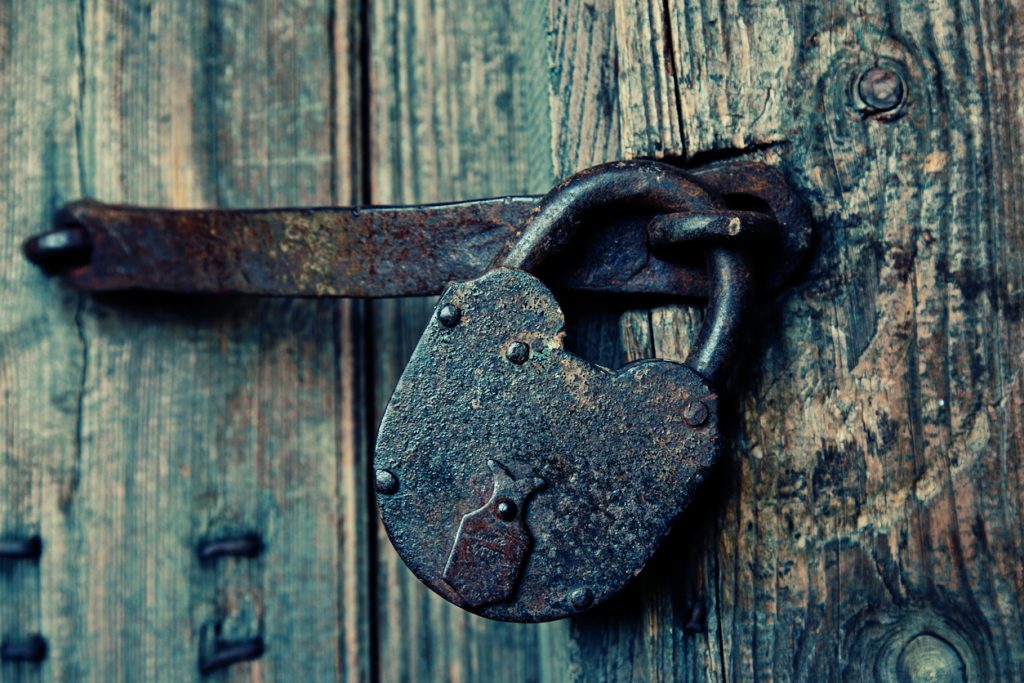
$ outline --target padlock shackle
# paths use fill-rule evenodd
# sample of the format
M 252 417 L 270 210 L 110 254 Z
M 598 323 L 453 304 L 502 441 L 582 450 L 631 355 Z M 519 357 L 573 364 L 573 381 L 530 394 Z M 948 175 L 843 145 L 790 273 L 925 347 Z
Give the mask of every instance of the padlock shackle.
M 707 264 L 709 275 L 709 297 L 704 319 L 697 339 L 685 363 L 714 385 L 719 385 L 729 374 L 729 362 L 737 356 L 741 341 L 739 337 L 741 326 L 740 321 L 745 320 L 752 287 L 752 274 L 749 264 L 749 256 L 743 251 L 718 247 L 707 250 Z
M 585 170 L 561 183 L 546 195 L 531 215 L 520 237 L 499 265 L 536 273 L 548 258 L 561 253 L 597 210 L 612 207 L 630 207 L 668 213 L 721 209 L 714 197 L 675 167 L 654 161 L 628 161 L 605 164 Z M 751 276 L 747 256 L 741 251 L 721 247 L 711 247 L 706 250 L 710 284 L 708 302 L 703 326 L 686 363 L 713 385 L 718 385 L 723 379 L 739 342 L 738 333 L 751 289 Z
M 526 227 L 505 257 L 496 264 L 536 273 L 548 257 L 562 253 L 572 239 L 577 238 L 582 224 L 598 210 L 613 207 L 629 207 L 667 213 L 718 209 L 710 193 L 688 178 L 680 169 L 663 163 L 651 161 L 622 161 L 604 164 L 583 170 L 562 182 L 545 195 L 527 220 Z

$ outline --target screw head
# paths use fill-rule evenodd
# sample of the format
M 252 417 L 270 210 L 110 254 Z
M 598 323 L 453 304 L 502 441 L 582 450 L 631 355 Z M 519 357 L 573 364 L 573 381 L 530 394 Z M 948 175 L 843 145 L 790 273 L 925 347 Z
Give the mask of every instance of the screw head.
M 461 310 L 457 307 L 451 304 L 446 304 L 437 311 L 437 320 L 444 326 L 450 328 L 458 324 L 461 318 Z
M 869 69 L 860 76 L 857 83 L 857 94 L 865 106 L 873 112 L 878 113 L 889 112 L 899 107 L 904 101 L 906 88 L 902 77 L 896 72 L 888 68 L 877 66 Z
M 399 487 L 399 483 L 397 478 L 391 471 L 384 469 L 379 469 L 375 471 L 375 489 L 379 494 L 386 495 L 391 495 L 397 492 Z
M 495 513 L 498 518 L 506 522 L 514 520 L 516 518 L 518 511 L 516 504 L 510 500 L 506 499 L 500 499 L 495 506 Z
M 706 404 L 702 401 L 698 399 L 694 399 L 687 402 L 683 410 L 683 418 L 690 427 L 698 427 L 702 425 L 707 421 L 709 414 L 709 410 Z
M 506 358 L 511 362 L 515 364 L 524 364 L 530 355 L 530 348 L 528 344 L 520 341 L 514 341 L 507 346 L 506 353 Z
M 593 601 L 593 594 L 591 590 L 587 588 L 577 588 L 570 592 L 568 599 L 569 602 L 572 607 L 577 610 L 583 610 L 589 607 Z

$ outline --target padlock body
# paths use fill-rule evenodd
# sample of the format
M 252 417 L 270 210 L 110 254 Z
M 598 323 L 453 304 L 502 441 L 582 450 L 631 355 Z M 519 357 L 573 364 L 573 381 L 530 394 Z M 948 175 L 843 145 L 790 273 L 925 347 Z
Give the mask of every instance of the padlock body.
M 552 292 L 534 276 L 514 268 L 498 268 L 477 279 L 448 287 L 429 323 L 385 411 L 377 441 L 374 466 L 390 485 L 378 488 L 378 504 L 383 523 L 397 551 L 416 576 L 446 599 L 480 615 L 501 620 L 535 622 L 565 617 L 606 601 L 641 571 L 690 500 L 720 452 L 716 392 L 686 364 L 660 360 L 639 361 L 614 372 L 596 365 L 564 349 L 564 316 Z

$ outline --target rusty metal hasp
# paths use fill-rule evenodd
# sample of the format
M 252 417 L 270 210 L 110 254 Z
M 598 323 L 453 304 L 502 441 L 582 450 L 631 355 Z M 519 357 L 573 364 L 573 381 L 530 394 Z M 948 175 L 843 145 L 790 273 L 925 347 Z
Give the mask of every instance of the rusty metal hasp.
M 734 163 L 691 172 L 653 161 L 609 163 L 577 174 L 542 198 L 524 197 L 427 207 L 195 212 L 114 207 L 88 202 L 71 204 L 60 217 L 57 229 L 29 240 L 25 250 L 32 260 L 64 273 L 72 284 L 91 290 L 125 289 L 342 296 L 421 294 L 444 291 L 383 415 L 373 460 L 380 515 L 394 546 L 413 572 L 436 593 L 468 610 L 493 619 L 533 622 L 567 617 L 607 600 L 640 573 L 719 456 L 719 392 L 735 358 L 746 307 L 754 290 L 778 289 L 806 252 L 811 234 L 808 215 L 777 172 L 758 163 Z M 708 297 L 704 325 L 687 361 L 643 360 L 611 372 L 564 349 L 564 315 L 552 290 Z
M 219 293 L 319 297 L 382 297 L 439 294 L 449 282 L 476 278 L 509 251 L 541 198 L 532 195 L 423 206 L 181 210 L 107 204 L 87 199 L 68 203 L 57 213 L 52 230 L 30 237 L 23 246 L 27 257 L 47 271 L 60 274 L 70 285 L 89 291 L 143 290 L 182 293 Z M 680 247 L 671 232 L 697 229 L 698 217 L 667 216 L 660 228 L 652 231 L 647 216 L 626 206 L 602 215 L 585 242 L 561 256 L 557 267 L 544 275 L 556 291 L 623 295 L 704 298 L 708 283 L 702 256 L 690 246 Z M 809 225 L 802 205 L 777 170 L 756 162 L 735 162 L 686 171 L 692 183 L 722 198 L 724 206 L 742 211 L 754 208 L 770 215 L 778 231 L 756 248 L 773 267 L 758 272 L 764 285 L 776 291 L 789 276 L 808 247 Z

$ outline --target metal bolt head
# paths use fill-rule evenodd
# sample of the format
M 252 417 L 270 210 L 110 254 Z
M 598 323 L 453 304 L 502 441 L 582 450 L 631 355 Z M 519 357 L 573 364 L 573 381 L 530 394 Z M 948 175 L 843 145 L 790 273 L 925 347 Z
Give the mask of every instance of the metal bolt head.
M 437 311 L 437 320 L 444 326 L 450 328 L 458 324 L 461 318 L 461 310 L 457 307 L 451 304 L 446 304 Z
M 61 227 L 32 237 L 23 244 L 23 252 L 28 259 L 48 272 L 56 272 L 84 265 L 90 262 L 91 248 L 90 237 L 83 228 L 78 226 Z
M 690 427 L 698 427 L 702 425 L 707 421 L 709 414 L 709 410 L 706 404 L 702 401 L 698 399 L 694 399 L 687 402 L 683 410 L 683 418 Z
M 386 495 L 391 495 L 397 492 L 399 485 L 397 477 L 391 472 L 385 469 L 379 469 L 375 471 L 375 489 L 379 494 Z
M 506 353 L 506 358 L 511 362 L 515 364 L 524 364 L 530 355 L 530 348 L 528 344 L 518 341 L 514 341 L 507 346 Z
M 903 103 L 906 89 L 902 77 L 894 71 L 888 68 L 875 66 L 869 69 L 860 76 L 857 85 L 857 94 L 865 106 L 874 113 L 888 112 L 897 108 Z
M 586 588 L 578 588 L 570 592 L 568 599 L 571 606 L 577 610 L 583 610 L 589 607 L 593 601 L 593 594 L 591 590 Z
M 506 522 L 514 520 L 518 512 L 516 504 L 508 499 L 503 499 L 498 501 L 495 507 L 495 513 L 498 518 Z

